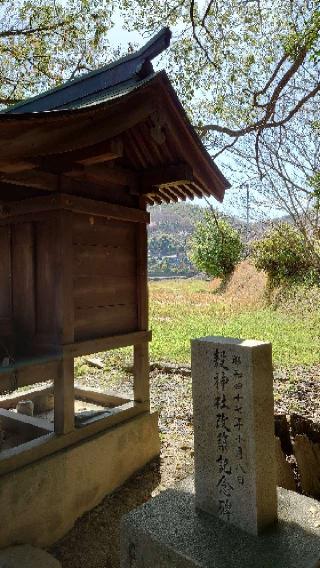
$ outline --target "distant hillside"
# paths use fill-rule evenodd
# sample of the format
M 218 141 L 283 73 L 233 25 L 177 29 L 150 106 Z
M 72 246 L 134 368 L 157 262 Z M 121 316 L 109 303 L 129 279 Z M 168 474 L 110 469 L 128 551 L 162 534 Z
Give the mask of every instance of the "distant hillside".
M 151 216 L 151 220 L 149 228 L 149 276 L 191 276 L 197 272 L 190 262 L 187 254 L 188 242 L 193 231 L 195 224 L 203 217 L 203 208 L 194 204 L 176 203 L 178 204 L 153 206 L 150 210 Z
M 149 276 L 190 276 L 194 275 L 198 272 L 188 259 L 188 242 L 193 232 L 196 223 L 202 219 L 205 209 L 201 206 L 182 202 L 169 205 L 161 205 L 150 207 L 151 220 L 149 228 Z M 239 231 L 245 243 L 260 238 L 271 225 L 272 221 L 265 221 L 250 223 L 248 229 L 248 236 L 246 223 L 234 216 L 225 216 L 229 223 Z

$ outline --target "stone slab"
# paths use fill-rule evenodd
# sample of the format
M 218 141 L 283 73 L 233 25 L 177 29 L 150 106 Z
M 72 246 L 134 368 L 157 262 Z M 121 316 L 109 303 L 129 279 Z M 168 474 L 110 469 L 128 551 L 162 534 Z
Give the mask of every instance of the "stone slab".
M 270 343 L 221 337 L 205 337 L 191 341 L 191 349 L 193 402 L 196 502 L 198 508 L 206 512 L 211 513 L 253 534 L 257 534 L 277 521 L 277 499 L 276 495 L 277 475 L 277 467 L 275 456 L 274 418 L 272 352 Z
M 103 498 L 121 485 L 134 473 L 160 453 L 157 413 L 145 413 L 119 424 L 72 446 L 5 475 L 0 476 L 0 509 L 1 517 L 0 540 L 0 549 L 15 544 L 29 544 L 43 548 L 50 546 L 70 530 L 78 517 L 98 504 Z
M 231 525 L 204 513 L 196 513 L 193 480 L 188 478 L 182 488 L 168 490 L 124 517 L 122 521 L 121 534 L 121 568 L 148 568 L 152 566 L 161 568 L 320 568 L 320 502 L 282 488 L 278 488 L 278 525 L 258 536 L 251 535 Z
M 51 555 L 45 551 L 29 545 L 18 545 L 0 551 L 0 568 L 62 568 L 61 563 Z

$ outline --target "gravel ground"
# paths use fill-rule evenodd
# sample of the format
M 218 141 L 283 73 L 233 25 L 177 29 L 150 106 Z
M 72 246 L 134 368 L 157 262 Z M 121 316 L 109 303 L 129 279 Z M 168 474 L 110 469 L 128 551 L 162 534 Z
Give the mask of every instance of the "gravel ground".
M 134 476 L 116 492 L 106 498 L 94 509 L 78 520 L 72 530 L 58 543 L 50 551 L 61 561 L 63 568 L 119 568 L 119 525 L 121 516 L 193 472 L 193 446 L 191 380 L 189 368 L 181 369 L 164 366 L 164 371 L 156 367 L 151 374 L 151 400 L 153 409 L 158 409 L 160 413 L 159 421 L 161 440 L 161 453 L 160 460 L 155 460 Z M 274 373 L 275 411 L 281 413 L 297 412 L 320 423 L 320 365 L 306 368 L 301 366 L 289 369 L 277 368 Z M 97 387 L 101 379 L 99 371 L 93 371 L 89 378 L 83 379 L 82 383 Z M 122 392 L 127 392 L 132 385 L 128 374 L 120 387 Z

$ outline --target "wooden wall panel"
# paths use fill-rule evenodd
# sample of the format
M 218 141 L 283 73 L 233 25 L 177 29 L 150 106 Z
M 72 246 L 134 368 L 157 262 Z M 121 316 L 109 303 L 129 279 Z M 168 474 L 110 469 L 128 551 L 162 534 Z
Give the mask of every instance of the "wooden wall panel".
M 75 277 L 74 284 L 74 294 L 75 306 L 79 308 L 99 306 L 114 304 L 123 304 L 127 303 L 132 304 L 136 302 L 136 283 L 134 278 L 110 276 L 94 276 Z
M 124 305 L 113 305 L 96 308 L 76 308 L 75 313 L 75 332 L 76 340 L 82 340 L 130 332 L 137 330 L 137 307 L 134 303 L 133 305 L 126 304 Z
M 17 353 L 21 354 L 28 353 L 32 344 L 35 332 L 36 322 L 36 316 L 35 297 L 36 293 L 35 282 L 35 243 L 34 226 L 32 222 L 17 224 L 12 226 L 12 287 L 13 315 Z
M 124 246 L 129 246 L 133 249 L 134 244 L 132 240 L 134 233 L 134 228 L 133 223 L 112 220 L 105 219 L 107 218 L 87 215 L 75 214 L 73 217 L 73 242 L 76 244 L 80 244 Z
M 74 301 L 75 315 L 75 340 L 81 340 L 129 332 L 137 330 L 137 317 L 136 238 L 137 224 L 83 215 L 74 215 L 73 228 Z
M 37 293 L 36 316 L 36 330 L 38 335 L 44 334 L 46 336 L 51 337 L 57 336 L 57 331 L 56 310 L 59 306 L 56 306 L 57 296 L 56 290 L 59 277 L 58 271 L 59 267 L 57 260 L 57 251 L 58 239 L 56 222 L 54 218 L 48 218 L 46 221 L 36 223 L 36 287 Z
M 73 245 L 74 257 L 74 276 L 77 277 L 79 276 L 86 277 L 93 275 L 98 276 L 105 276 L 134 277 L 136 269 L 135 256 L 133 252 L 123 249 L 122 247 L 93 245 Z
M 11 248 L 10 244 L 11 236 L 11 231 L 10 226 L 0 227 L 0 318 L 11 318 Z

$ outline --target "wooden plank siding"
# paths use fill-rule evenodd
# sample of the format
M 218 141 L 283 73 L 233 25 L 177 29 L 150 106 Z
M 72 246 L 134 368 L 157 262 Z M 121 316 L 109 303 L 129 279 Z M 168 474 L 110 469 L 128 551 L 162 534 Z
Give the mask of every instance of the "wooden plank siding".
M 98 337 L 131 332 L 137 330 L 136 264 L 136 240 L 137 224 L 99 217 L 79 214 L 73 214 L 73 252 L 74 284 L 73 288 L 74 300 L 75 341 L 81 341 Z
M 18 357 L 33 354 L 56 351 L 56 347 L 60 344 L 73 342 L 74 332 L 72 297 L 73 278 L 72 273 L 72 227 L 69 231 L 71 213 L 66 211 L 47 215 L 45 219 L 36 219 L 32 222 L 16 223 L 11 225 L 11 246 L 12 270 L 8 269 L 8 279 L 12 275 L 12 299 L 13 311 L 12 316 L 16 341 L 16 353 Z M 70 248 L 69 256 L 67 238 L 69 232 Z M 6 228 L 0 227 L 0 235 Z
M 9 227 L 0 227 L 0 357 L 12 357 L 14 350 L 12 307 L 11 276 L 11 228 Z
M 121 277 L 117 277 L 112 275 L 108 276 L 98 276 L 94 275 L 75 278 L 74 283 L 74 295 L 75 307 L 80 308 L 95 306 L 101 306 L 106 305 L 106 298 L 108 305 L 113 304 L 123 304 L 127 303 L 131 304 L 135 303 L 136 295 L 136 290 L 135 281 L 125 276 Z
M 15 335 L 16 351 L 20 355 L 31 351 L 36 328 L 36 280 L 35 271 L 35 235 L 33 223 L 24 223 L 12 226 L 12 286 L 13 316 Z
M 58 238 L 56 220 L 51 218 L 43 222 L 36 223 L 36 270 L 37 304 L 36 308 L 37 318 L 37 326 L 36 324 L 37 333 L 52 336 L 57 336 L 56 323 L 56 289 L 58 276 L 57 271 L 58 267 L 57 262 L 57 242 Z
M 11 318 L 12 313 L 11 308 L 11 241 L 11 231 L 10 227 L 0 227 L 0 252 L 1 250 L 0 259 L 0 318 Z

